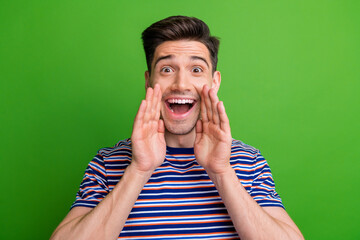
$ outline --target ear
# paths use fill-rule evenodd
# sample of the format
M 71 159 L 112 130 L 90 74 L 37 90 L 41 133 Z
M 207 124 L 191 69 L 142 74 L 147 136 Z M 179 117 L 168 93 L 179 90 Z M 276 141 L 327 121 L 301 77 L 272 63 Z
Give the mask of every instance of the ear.
M 220 87 L 221 81 L 221 73 L 219 71 L 215 71 L 213 75 L 212 88 L 216 90 L 217 93 Z
M 150 76 L 149 71 L 145 71 L 145 90 L 149 87 L 151 87 L 150 80 Z

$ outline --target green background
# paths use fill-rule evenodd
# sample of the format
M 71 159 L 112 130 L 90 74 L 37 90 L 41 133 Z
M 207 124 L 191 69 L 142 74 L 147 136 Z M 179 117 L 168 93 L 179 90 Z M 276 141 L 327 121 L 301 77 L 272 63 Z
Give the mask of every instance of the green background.
M 144 73 L 146 66 L 139 34 L 151 23 L 171 15 L 197 16 L 208 24 L 213 34 L 221 38 L 218 69 L 222 72 L 222 84 L 219 94 L 226 107 L 234 137 L 260 149 L 270 164 L 278 191 L 289 213 L 307 239 L 360 239 L 359 174 L 360 167 L 359 160 L 360 5 L 358 0 L 318 1 L 195 1 L 85 1 L 2 1 L 0 5 L 0 114 L 1 203 L 0 239 L 48 239 L 52 232 L 69 210 L 87 164 L 101 147 L 112 146 L 119 140 L 130 137 L 133 119 L 144 93 Z

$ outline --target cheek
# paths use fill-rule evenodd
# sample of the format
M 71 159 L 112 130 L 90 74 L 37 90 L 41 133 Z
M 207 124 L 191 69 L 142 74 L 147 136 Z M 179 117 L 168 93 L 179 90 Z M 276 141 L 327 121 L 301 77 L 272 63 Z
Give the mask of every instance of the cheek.
M 194 84 L 194 86 L 198 93 L 201 93 L 202 90 L 205 85 L 209 86 L 210 89 L 212 86 L 212 79 L 210 80 L 207 78 L 203 78 L 205 79 L 202 79 L 198 81 L 197 80 Z
M 156 85 L 154 84 L 159 84 L 160 88 L 162 93 L 164 93 L 164 91 L 165 91 L 167 87 L 166 85 L 166 81 L 164 81 L 164 79 L 157 77 L 153 77 L 155 78 L 151 79 L 151 84 L 153 88 Z

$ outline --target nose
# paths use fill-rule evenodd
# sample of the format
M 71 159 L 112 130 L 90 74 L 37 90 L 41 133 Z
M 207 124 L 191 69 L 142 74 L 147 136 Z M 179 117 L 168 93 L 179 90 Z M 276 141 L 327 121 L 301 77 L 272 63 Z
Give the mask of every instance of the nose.
M 178 70 L 176 74 L 174 80 L 174 81 L 171 88 L 173 89 L 171 90 L 175 90 L 182 91 L 189 90 L 189 83 L 188 81 L 189 79 L 186 74 L 185 71 L 181 70 Z

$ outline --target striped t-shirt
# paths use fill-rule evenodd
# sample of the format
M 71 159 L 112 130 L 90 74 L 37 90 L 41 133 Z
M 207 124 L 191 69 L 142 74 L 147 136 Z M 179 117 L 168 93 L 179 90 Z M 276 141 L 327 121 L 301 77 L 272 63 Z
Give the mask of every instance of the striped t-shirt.
M 140 194 L 134 206 L 118 239 L 215 239 L 239 239 L 234 227 L 216 188 L 204 169 L 196 161 L 193 148 L 175 148 L 167 147 L 166 157 L 162 165 L 156 169 Z M 131 140 L 127 139 L 117 143 L 114 147 L 101 149 L 89 164 L 72 207 L 80 206 L 94 208 L 112 190 L 121 178 L 126 168 L 131 163 Z M 274 183 L 269 166 L 258 150 L 237 140 L 233 140 L 232 145 L 230 162 L 238 177 L 240 182 L 257 203 L 262 207 L 271 206 L 283 207 L 281 200 L 276 192 Z

